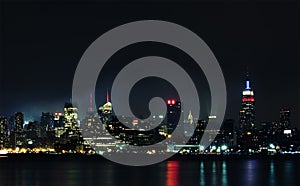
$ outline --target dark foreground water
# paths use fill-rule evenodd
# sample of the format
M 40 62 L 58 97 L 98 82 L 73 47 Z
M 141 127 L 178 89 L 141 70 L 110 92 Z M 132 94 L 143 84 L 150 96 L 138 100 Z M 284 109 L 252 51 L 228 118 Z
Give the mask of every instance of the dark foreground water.
M 255 185 L 271 186 L 278 185 L 300 185 L 300 159 L 288 160 L 282 160 L 278 159 L 270 160 L 264 160 L 260 159 L 252 160 L 241 159 L 233 160 L 206 160 L 202 161 L 198 160 L 173 160 L 150 166 L 144 167 L 132 167 L 124 166 L 104 160 L 72 159 L 56 159 L 52 160 L 46 159 L 17 159 L 11 160 L 0 158 L 0 185 L 7 186 L 11 185 L 22 186 L 36 185 L 47 186 L 92 186 L 96 185 L 107 186 L 180 186 L 215 185 L 236 185 L 240 186 Z

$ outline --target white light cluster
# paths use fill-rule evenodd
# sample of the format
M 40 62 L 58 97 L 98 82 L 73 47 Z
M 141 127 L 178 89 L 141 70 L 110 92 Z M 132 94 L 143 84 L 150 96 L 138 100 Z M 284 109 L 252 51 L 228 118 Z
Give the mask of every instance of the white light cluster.
M 243 93 L 243 95 L 254 95 L 253 91 L 248 90 L 244 90 Z
M 209 119 L 215 119 L 217 117 L 215 116 L 208 116 Z

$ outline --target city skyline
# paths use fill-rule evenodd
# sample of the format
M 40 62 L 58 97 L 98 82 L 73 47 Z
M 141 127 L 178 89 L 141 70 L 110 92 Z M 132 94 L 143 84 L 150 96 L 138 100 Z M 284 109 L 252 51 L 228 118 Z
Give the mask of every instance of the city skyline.
M 255 118 L 256 113 L 255 110 L 255 103 L 256 101 L 254 95 L 254 90 L 250 87 L 252 87 L 252 83 L 249 77 L 249 73 L 247 71 L 242 93 L 241 91 L 242 98 L 239 113 L 239 120 L 235 120 L 232 118 L 228 118 L 225 114 L 224 120 L 233 119 L 235 125 L 233 126 L 240 128 L 244 130 L 250 130 L 261 127 L 261 124 L 267 122 L 274 122 L 281 123 L 283 118 L 286 116 L 289 118 L 289 122 L 287 126 L 293 128 L 298 126 L 291 124 L 291 111 L 289 107 L 283 107 L 278 110 L 278 118 L 275 120 L 267 120 L 257 121 Z M 4 115 L 0 113 L 0 116 L 8 118 L 13 116 L 17 114 L 22 114 L 23 118 L 23 125 L 30 122 L 41 121 L 44 114 L 53 114 L 63 116 L 62 112 L 65 112 L 66 106 L 72 107 L 72 105 L 76 105 L 76 103 L 73 103 L 71 99 L 68 101 L 64 102 L 65 107 L 63 107 L 59 110 L 51 111 L 41 111 L 39 117 L 35 119 L 29 120 L 25 120 L 25 112 L 21 111 L 16 111 L 8 115 Z M 103 99 L 105 104 L 103 104 L 93 110 L 93 96 L 91 93 L 88 100 L 89 104 L 85 116 L 82 118 L 76 115 L 79 121 L 84 120 L 89 113 L 92 112 L 98 113 L 98 110 L 103 112 L 102 108 L 103 109 L 110 107 L 110 112 L 112 115 L 113 109 L 110 100 L 110 95 L 108 89 Z M 164 100 L 166 105 L 175 104 L 180 104 L 180 101 L 176 101 L 176 98 L 171 98 Z M 183 119 L 188 121 L 192 114 L 192 110 L 189 110 L 189 112 L 186 112 Z M 201 118 L 195 117 L 195 119 L 199 120 L 203 120 L 216 117 L 211 115 L 207 115 Z M 139 120 L 144 120 L 136 116 L 134 117 Z M 164 115 L 164 113 L 159 113 L 159 115 Z M 249 116 L 246 115 L 247 111 Z
M 246 108 L 244 108 L 243 104 L 246 103 L 252 103 L 256 102 L 254 96 L 254 90 L 250 87 L 252 87 L 252 82 L 250 78 L 249 77 L 249 72 L 247 72 L 245 77 L 246 77 L 244 81 L 243 91 L 241 93 L 241 98 L 242 102 L 240 106 L 240 108 L 237 114 L 237 119 L 228 117 L 225 114 L 224 120 L 229 119 L 233 119 L 236 127 L 240 127 L 242 125 L 241 122 L 241 111 Z M 36 121 L 40 121 L 40 119 L 43 113 L 62 113 L 63 111 L 63 107 L 61 106 L 61 108 L 53 111 L 54 110 L 45 110 L 41 111 L 38 113 L 36 113 L 35 117 L 30 116 L 32 115 L 27 116 L 23 113 L 28 113 L 25 111 L 16 111 L 7 115 L 0 113 L 0 116 L 8 117 L 8 118 L 14 114 L 19 112 L 24 114 L 24 120 L 23 124 L 28 124 L 29 122 Z M 253 122 L 252 126 L 260 127 L 261 123 L 268 122 L 280 122 L 282 116 L 281 115 L 282 110 L 286 110 L 284 109 L 290 110 L 290 108 L 288 107 L 282 107 L 278 110 L 277 114 L 277 118 L 274 120 L 267 119 L 258 121 L 254 118 L 252 122 Z M 93 97 L 92 93 L 91 93 L 88 100 L 90 106 L 86 109 L 86 113 L 87 113 L 93 109 L 92 103 Z M 109 101 L 109 92 L 110 91 L 106 90 L 105 97 L 103 97 L 104 103 L 110 102 Z M 198 118 L 196 114 L 194 112 L 194 116 L 200 120 L 205 118 L 206 120 L 207 116 Z M 300 128 L 297 125 L 292 122 L 291 123 L 291 127 L 295 127 Z M 68 103 L 72 103 L 72 102 L 71 97 L 70 100 L 65 102 L 60 105 L 62 105 Z M 184 115 L 184 119 L 188 119 L 189 115 L 188 116 L 186 112 Z M 101 103 L 100 106 L 96 106 L 96 110 L 101 108 Z M 293 116 L 295 113 L 290 112 L 289 115 Z M 174 97 L 169 97 L 169 99 L 170 99 L 174 101 Z M 85 117 L 82 118 L 78 117 L 79 120 L 83 120 Z M 291 120 L 292 121 L 293 121 L 293 117 L 289 116 Z M 165 100 L 165 101 L 167 105 L 169 100 Z M 190 109 L 189 114 L 192 113 L 192 109 L 191 111 Z M 135 117 L 142 120 L 142 119 L 137 116 Z M 163 115 L 165 113 L 159 113 Z M 76 103 L 73 103 L 74 104 L 76 105 Z M 56 107 L 59 108 L 59 106 Z M 254 100 L 249 100 L 252 99 Z
M 97 110 L 92 110 L 92 97 L 90 94 L 90 103 L 89 110 L 86 114 L 84 119 L 78 119 L 78 108 L 70 102 L 65 104 L 63 113 L 43 113 L 39 121 L 32 121 L 25 123 L 23 113 L 17 112 L 11 117 L 6 117 L 0 116 L 0 147 L 1 153 L 53 153 L 57 154 L 72 153 L 87 153 L 107 155 L 115 154 L 120 156 L 124 153 L 139 153 L 153 155 L 163 155 L 175 153 L 191 155 L 211 154 L 246 155 L 256 154 L 263 155 L 286 154 L 297 154 L 300 152 L 298 143 L 300 135 L 299 130 L 292 127 L 290 121 L 291 114 L 289 109 L 283 107 L 280 111 L 280 117 L 278 122 L 267 122 L 255 123 L 255 95 L 249 77 L 247 76 L 242 94 L 240 116 L 238 123 L 238 127 L 234 125 L 235 121 L 232 119 L 225 119 L 220 128 L 209 127 L 209 120 L 215 120 L 217 116 L 210 115 L 205 119 L 194 118 L 190 111 L 187 119 L 179 118 L 183 111 L 181 102 L 175 99 L 164 100 L 167 107 L 167 112 L 165 117 L 161 116 L 150 118 L 152 119 L 144 122 L 136 118 L 121 116 L 122 122 L 113 114 L 113 107 L 110 101 L 108 90 L 106 94 L 106 103 Z M 154 146 L 145 151 L 141 149 L 136 151 L 132 148 L 136 146 L 146 146 L 159 143 L 159 146 Z M 202 141 L 206 132 L 208 135 L 208 147 L 204 145 L 205 141 Z M 176 141 L 171 137 L 176 135 Z M 158 119 L 159 125 L 155 124 Z

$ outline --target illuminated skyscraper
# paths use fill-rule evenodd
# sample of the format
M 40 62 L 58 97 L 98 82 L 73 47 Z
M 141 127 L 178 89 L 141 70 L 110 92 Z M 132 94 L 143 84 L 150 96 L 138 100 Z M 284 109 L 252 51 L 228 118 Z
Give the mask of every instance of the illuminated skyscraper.
M 79 127 L 78 112 L 78 108 L 77 108 L 71 103 L 65 103 L 64 112 L 64 116 L 63 114 L 64 120 L 64 128 L 58 127 L 55 128 L 55 136 L 59 138 L 59 140 L 57 144 L 56 143 L 56 148 L 60 150 L 63 149 L 70 150 L 74 150 L 78 151 L 83 149 L 83 138 L 81 134 L 81 130 Z M 59 118 L 63 115 L 61 113 L 57 113 L 54 118 L 54 120 Z
M 193 124 L 193 117 L 191 111 L 190 109 L 188 117 L 188 122 L 189 124 Z
M 167 128 L 168 134 L 170 134 L 174 131 L 177 126 L 183 123 L 183 121 L 180 121 L 181 109 L 181 102 L 176 100 L 167 100 Z
M 112 104 L 109 99 L 109 95 L 107 90 L 106 97 L 106 102 L 103 106 L 99 107 L 99 111 L 100 119 L 104 124 L 105 126 L 108 121 L 111 121 L 112 117 Z
M 24 145 L 25 139 L 23 128 L 24 120 L 24 114 L 21 112 L 16 112 L 14 122 L 15 120 L 15 125 L 11 136 L 12 144 L 13 148 L 18 147 L 22 147 Z
M 41 135 L 40 134 L 41 130 L 40 123 L 36 121 L 30 122 L 29 122 L 27 127 L 26 134 L 26 140 L 28 141 L 27 143 L 27 147 L 37 147 L 38 145 L 39 140 L 38 140 Z
M 53 123 L 55 132 L 55 136 L 59 138 L 60 138 L 61 135 L 65 132 L 64 127 L 64 117 L 62 113 L 60 112 L 55 112 L 53 118 Z
M 103 106 L 99 107 L 99 109 L 100 113 L 105 114 L 109 114 L 107 115 L 112 114 L 112 104 L 109 99 L 109 95 L 107 90 L 106 97 L 106 102 Z
M 24 120 L 24 114 L 22 112 L 19 112 L 15 113 L 15 122 L 14 131 L 17 132 L 22 132 L 23 128 Z
M 254 92 L 251 87 L 250 84 L 250 79 L 249 81 L 248 76 L 247 74 L 246 84 L 245 88 L 242 93 L 242 104 L 240 112 L 240 127 L 241 131 L 244 131 L 251 130 L 255 129 L 255 103 Z
M 54 128 L 61 127 L 63 127 L 63 114 L 60 112 L 55 112 L 53 118 L 53 124 Z
M 251 87 L 250 81 L 247 74 L 246 84 L 245 88 L 242 92 L 242 106 L 241 106 L 239 122 L 240 122 L 240 129 L 238 132 L 237 140 L 237 144 L 238 148 L 248 153 L 249 152 L 255 149 L 257 150 L 259 148 L 258 137 L 257 128 L 255 124 L 255 103 L 254 92 Z
M 65 103 L 64 112 L 64 125 L 65 129 L 74 129 L 78 128 L 79 124 L 78 119 L 78 109 L 71 104 L 73 103 Z
M 185 123 L 184 124 L 184 132 L 185 136 L 190 137 L 193 135 L 194 129 L 195 128 L 194 123 L 194 118 L 193 118 L 191 110 L 190 110 L 187 118 L 187 122 Z
M 8 141 L 8 121 L 6 117 L 0 116 L 0 149 L 4 147 L 7 147 L 8 143 L 7 145 Z
M 285 108 L 281 108 L 283 109 L 280 109 L 280 128 L 284 129 L 288 129 L 290 126 L 290 110 Z
M 42 112 L 41 120 L 40 131 L 40 136 L 45 137 L 46 135 L 46 131 L 47 131 L 53 128 L 54 126 L 54 119 L 53 121 L 54 117 L 53 114 L 48 112 L 49 113 L 46 113 Z

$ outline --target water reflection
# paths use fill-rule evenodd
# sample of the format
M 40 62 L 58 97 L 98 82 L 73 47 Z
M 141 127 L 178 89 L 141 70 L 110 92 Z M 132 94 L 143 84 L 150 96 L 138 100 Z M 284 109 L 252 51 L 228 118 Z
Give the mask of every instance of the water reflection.
M 216 167 L 216 163 L 214 160 L 212 163 L 211 175 L 212 173 L 211 178 L 212 176 L 212 185 L 216 185 L 216 178 L 217 174 Z
M 215 161 L 211 160 L 179 160 L 163 162 L 155 165 L 143 167 L 131 167 L 119 165 L 108 161 L 65 161 L 61 160 L 55 161 L 16 161 L 0 162 L 0 185 L 23 186 L 31 185 L 56 186 L 93 186 L 97 185 L 114 186 L 140 185 L 147 186 L 193 186 L 198 185 L 202 186 L 209 185 L 218 185 L 222 186 L 229 185 L 244 185 L 263 186 L 267 185 L 271 186 L 276 185 L 300 185 L 300 180 L 298 175 L 300 170 L 300 160 L 244 160 L 240 160 Z
M 227 178 L 228 180 L 227 175 L 227 166 L 226 161 L 223 161 L 222 164 L 222 185 L 225 185 L 223 186 L 227 185 Z
M 200 186 L 204 186 L 205 184 L 205 174 L 204 163 L 205 162 L 201 161 L 200 166 Z
M 178 186 L 179 181 L 178 179 L 179 163 L 178 161 L 169 161 L 167 162 L 166 179 L 166 186 Z
M 245 163 L 245 164 L 243 168 L 245 169 L 245 173 L 243 174 L 244 180 L 244 185 L 247 186 L 253 185 L 257 185 L 256 181 L 257 179 L 256 177 L 258 169 L 257 168 L 257 160 L 247 160 Z
M 228 185 L 227 166 L 227 165 L 226 161 L 212 161 L 204 162 L 206 161 L 201 161 L 200 164 L 200 170 L 199 185 L 202 186 L 209 184 L 210 185 Z
M 294 163 L 292 161 L 289 161 L 285 162 L 284 166 L 284 170 L 285 174 L 284 175 L 284 179 L 287 180 L 289 185 L 296 185 L 292 182 L 294 182 L 293 178 L 293 174 L 295 174 L 294 167 Z M 298 177 L 297 179 L 299 179 Z
M 270 179 L 269 184 L 271 186 L 275 185 L 275 178 L 274 171 L 275 173 L 274 166 L 274 161 L 272 160 L 270 161 L 269 172 L 269 181 Z

